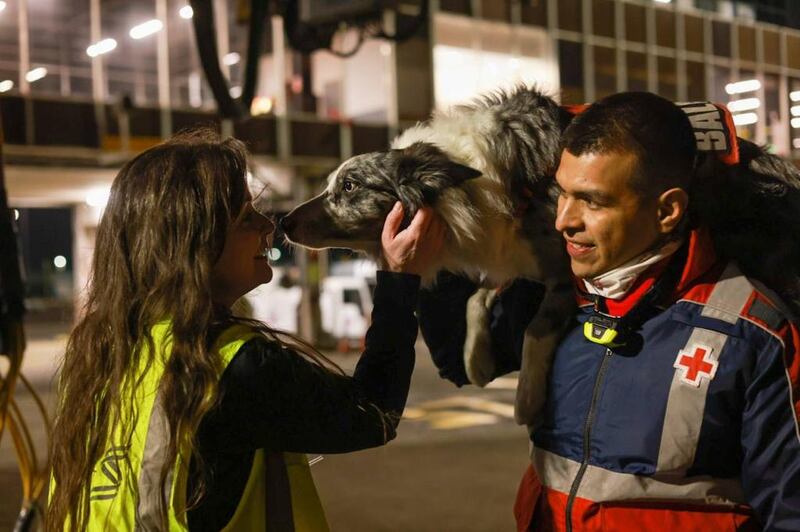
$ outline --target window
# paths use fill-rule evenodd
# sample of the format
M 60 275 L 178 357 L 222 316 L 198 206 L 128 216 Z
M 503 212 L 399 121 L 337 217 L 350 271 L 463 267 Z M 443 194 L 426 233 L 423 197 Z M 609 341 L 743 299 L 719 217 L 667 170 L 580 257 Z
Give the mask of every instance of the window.
M 434 18 L 437 42 L 433 43 L 433 75 L 435 100 L 437 109 L 445 109 L 451 105 L 465 103 L 483 93 L 503 87 L 510 88 L 520 83 L 537 85 L 546 91 L 558 91 L 558 64 L 554 61 L 551 41 L 544 29 L 530 26 L 513 27 L 509 24 L 438 13 Z
M 559 28 L 576 32 L 582 32 L 582 4 L 581 0 L 560 0 L 558 3 L 558 22 Z
M 582 44 L 570 41 L 558 41 L 559 50 L 558 50 L 560 70 L 560 81 L 562 97 L 561 104 L 580 104 L 585 103 L 584 88 Z
M 704 52 L 704 28 L 703 19 L 695 16 L 685 15 L 684 20 L 686 44 L 686 49 L 693 52 L 702 53 Z
M 787 43 L 787 63 L 790 68 L 800 69 L 800 37 L 792 35 L 786 35 Z
M 632 4 L 625 4 L 625 15 L 626 39 L 630 41 L 646 43 L 646 12 L 644 7 Z
M 677 89 L 678 85 L 677 81 L 676 62 L 674 58 L 658 56 L 657 60 L 658 78 L 658 94 L 665 98 L 673 101 L 677 100 Z
M 599 99 L 617 92 L 616 79 L 617 81 L 616 62 L 616 49 L 604 47 L 596 46 L 593 49 L 595 70 L 594 74 L 595 82 L 595 98 Z
M 729 23 L 718 21 L 712 21 L 712 48 L 714 55 L 725 57 L 731 57 L 731 29 Z
M 547 0 L 530 0 L 526 2 L 522 2 L 521 9 L 521 15 L 522 23 L 525 24 L 534 25 L 543 27 L 547 27 Z
M 592 13 L 593 17 L 593 31 L 595 35 L 603 36 L 611 38 L 615 38 L 615 3 L 611 0 L 594 0 Z
M 688 101 L 697 101 L 706 100 L 705 87 L 705 67 L 704 63 L 691 61 L 686 61 L 686 74 L 687 96 Z
M 744 60 L 754 62 L 756 61 L 755 28 L 748 26 L 738 26 L 739 46 L 739 57 Z
M 481 5 L 481 15 L 483 19 L 506 22 L 510 22 L 510 6 L 508 0 L 482 0 Z
M 629 91 L 648 91 L 648 75 L 647 56 L 643 53 L 628 51 L 626 55 L 627 61 L 627 83 Z
M 773 65 L 780 65 L 780 50 L 779 35 L 776 31 L 765 30 L 762 32 L 763 38 L 763 46 L 764 62 Z
M 656 15 L 656 41 L 659 46 L 671 48 L 675 48 L 676 37 L 675 16 L 674 12 L 661 9 L 657 9 L 655 13 Z

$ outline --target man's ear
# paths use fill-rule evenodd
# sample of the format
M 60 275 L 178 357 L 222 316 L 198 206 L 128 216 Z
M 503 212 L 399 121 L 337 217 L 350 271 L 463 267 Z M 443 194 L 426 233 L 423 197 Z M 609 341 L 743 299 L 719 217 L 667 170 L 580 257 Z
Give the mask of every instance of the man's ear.
M 476 178 L 482 175 L 480 171 L 451 160 L 441 149 L 431 143 L 421 142 L 416 142 L 405 148 L 399 150 L 400 159 L 398 167 L 398 173 L 401 182 L 409 179 L 419 181 L 425 186 L 438 190 L 453 186 L 457 186 L 467 180 Z
M 689 198 L 687 192 L 681 188 L 673 188 L 665 191 L 659 196 L 657 210 L 659 229 L 662 234 L 668 234 L 675 230 L 681 221 L 687 214 L 688 202 Z

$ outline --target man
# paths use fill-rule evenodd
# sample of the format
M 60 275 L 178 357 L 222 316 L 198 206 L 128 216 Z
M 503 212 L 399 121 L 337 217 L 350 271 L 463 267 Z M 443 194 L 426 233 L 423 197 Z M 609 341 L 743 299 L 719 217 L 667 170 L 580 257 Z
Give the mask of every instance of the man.
M 564 133 L 564 150 L 556 177 L 559 193 L 556 228 L 563 235 L 575 280 L 580 309 L 557 349 L 548 381 L 546 403 L 540 421 L 530 427 L 532 464 L 521 483 L 515 510 L 519 530 L 800 530 L 800 431 L 798 427 L 800 367 L 800 332 L 777 297 L 740 273 L 735 264 L 717 260 L 707 230 L 693 226 L 689 214 L 691 181 L 696 151 L 692 129 L 684 113 L 670 102 L 648 93 L 627 93 L 607 97 L 576 117 Z M 534 312 L 540 290 L 528 281 L 517 281 L 495 298 L 488 323 L 497 375 L 519 367 L 523 330 Z M 447 333 L 447 324 L 435 321 L 447 305 L 464 305 L 472 287 L 451 278 L 420 300 L 420 319 L 424 335 L 442 375 L 459 384 L 467 383 L 459 350 L 467 323 Z

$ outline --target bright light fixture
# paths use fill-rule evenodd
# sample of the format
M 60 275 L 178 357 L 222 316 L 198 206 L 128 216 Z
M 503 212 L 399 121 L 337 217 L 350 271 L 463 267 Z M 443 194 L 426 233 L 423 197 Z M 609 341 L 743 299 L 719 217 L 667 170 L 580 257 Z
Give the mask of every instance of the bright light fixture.
M 229 89 L 229 93 L 231 97 L 236 98 L 240 97 L 242 94 L 242 87 L 240 86 L 234 86 Z
M 1 12 L 6 8 L 7 4 L 8 3 L 4 1 L 0 1 L 0 12 Z
M 800 90 L 796 91 L 794 91 L 790 92 L 789 96 L 792 101 L 800 101 Z
M 55 257 L 54 257 L 53 261 L 54 265 L 57 269 L 64 269 L 67 263 L 67 259 L 63 256 L 59 255 Z
M 800 105 L 795 105 L 790 108 L 790 113 L 791 111 L 792 116 L 800 116 Z
M 191 19 L 193 16 L 193 9 L 190 5 L 186 5 L 179 10 L 179 16 L 184 19 Z
M 734 113 L 736 112 L 753 110 L 759 108 L 761 104 L 760 100 L 757 98 L 744 98 L 746 99 L 737 100 L 729 102 L 726 105 L 730 112 Z
M 736 115 L 733 115 L 733 121 L 735 125 L 748 125 L 756 123 L 758 120 L 758 115 L 755 113 L 749 112 L 751 113 L 744 113 Z
M 226 65 L 230 66 L 236 64 L 240 61 L 240 54 L 239 54 L 235 52 L 231 52 L 223 56 L 223 63 Z
M 755 91 L 761 88 L 761 82 L 757 79 L 752 79 L 726 84 L 725 89 L 726 93 L 731 94 L 736 94 Z
M 255 116 L 265 114 L 267 114 L 272 111 L 273 107 L 273 103 L 272 98 L 263 96 L 259 96 L 254 98 L 251 107 L 251 115 Z
M 47 75 L 47 69 L 44 67 L 38 67 L 31 70 L 27 73 L 25 77 L 28 82 L 32 83 L 39 80 L 43 78 Z
M 796 149 L 800 149 L 800 138 L 794 138 L 793 141 L 793 147 Z
M 800 129 L 800 117 L 796 118 L 792 118 L 791 123 L 791 127 L 796 129 Z
M 655 0 L 656 3 L 667 4 L 671 3 L 671 0 Z
M 88 205 L 94 207 L 105 207 L 108 201 L 110 194 L 110 187 L 101 187 L 89 191 L 86 196 L 85 200 Z
M 5 80 L 1 82 L 0 83 L 0 93 L 9 91 L 10 90 L 14 87 L 14 82 L 11 80 Z
M 108 38 L 100 41 L 87 47 L 86 52 L 88 56 L 93 58 L 100 55 L 107 53 L 113 50 L 117 47 L 117 41 L 112 38 Z
M 157 19 L 152 19 L 133 27 L 129 32 L 130 37 L 134 39 L 141 39 L 160 31 L 163 27 L 163 23 Z
M 15 220 L 19 220 L 20 215 L 20 211 L 18 209 L 14 209 L 14 218 Z

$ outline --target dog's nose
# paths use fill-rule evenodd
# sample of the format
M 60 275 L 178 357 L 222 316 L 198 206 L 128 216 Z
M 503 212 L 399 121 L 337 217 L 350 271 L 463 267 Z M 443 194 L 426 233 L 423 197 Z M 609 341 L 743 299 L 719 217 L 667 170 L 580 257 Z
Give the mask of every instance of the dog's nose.
M 296 226 L 296 222 L 288 216 L 285 216 L 280 219 L 279 225 L 281 229 L 284 233 L 288 233 L 292 231 Z

